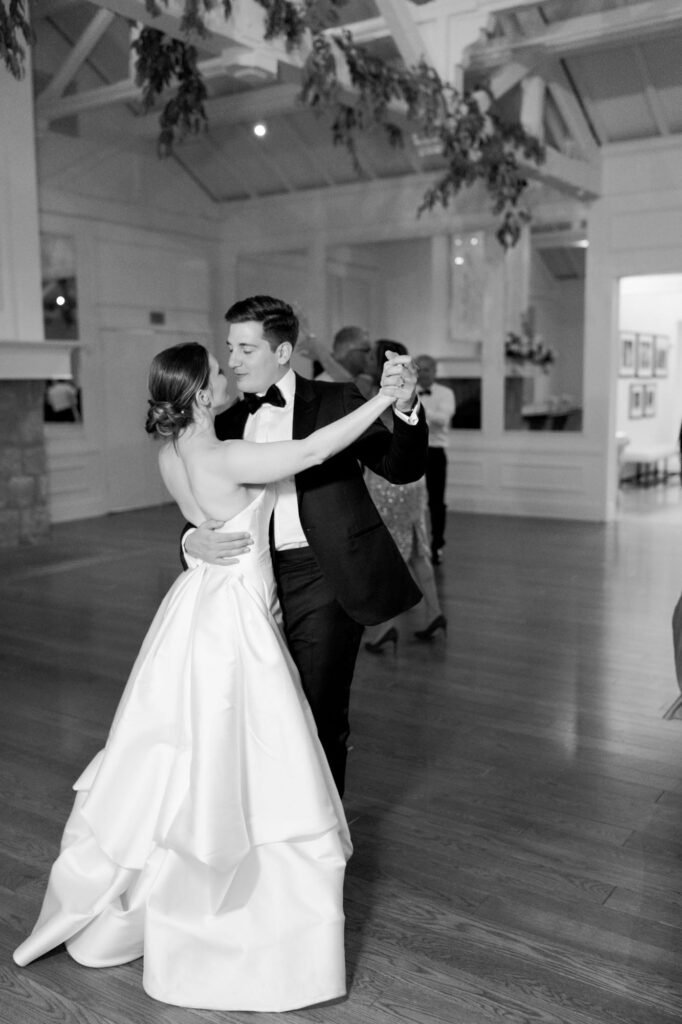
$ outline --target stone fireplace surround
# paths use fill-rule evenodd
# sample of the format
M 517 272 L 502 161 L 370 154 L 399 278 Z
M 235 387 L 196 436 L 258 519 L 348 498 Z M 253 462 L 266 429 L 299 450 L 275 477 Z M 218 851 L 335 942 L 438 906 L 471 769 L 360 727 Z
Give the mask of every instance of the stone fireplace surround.
M 71 354 L 74 344 L 61 342 L 13 342 L 0 340 L 0 546 L 5 548 L 38 543 L 48 535 L 50 523 L 49 508 L 49 488 L 46 459 L 43 414 L 44 382 L 50 378 L 71 375 Z

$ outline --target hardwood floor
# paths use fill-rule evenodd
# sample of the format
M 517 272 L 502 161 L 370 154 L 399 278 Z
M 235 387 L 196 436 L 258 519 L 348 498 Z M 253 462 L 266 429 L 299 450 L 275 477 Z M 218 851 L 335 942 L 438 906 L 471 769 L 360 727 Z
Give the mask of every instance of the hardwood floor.
M 450 514 L 445 563 L 438 573 L 449 633 L 426 646 L 411 639 L 417 617 L 406 616 L 396 654 L 360 655 L 353 695 L 353 732 L 346 808 L 356 849 L 346 876 L 348 998 L 342 1002 L 258 1020 L 333 1024 L 671 1024 L 682 1016 L 682 722 L 661 717 L 677 694 L 669 619 L 682 586 L 682 532 L 678 515 L 655 522 L 629 515 L 606 525 Z M 102 743 L 133 658 L 158 602 L 177 572 L 178 513 L 166 507 L 57 526 L 48 545 L 0 554 L 0 672 L 3 706 L 0 728 L 0 1023 L 5 1024 L 188 1024 L 253 1021 L 253 1015 L 180 1009 L 155 1003 L 140 989 L 141 962 L 102 971 L 79 968 L 61 948 L 25 969 L 15 968 L 10 954 L 33 924 L 72 798 L 71 783 Z

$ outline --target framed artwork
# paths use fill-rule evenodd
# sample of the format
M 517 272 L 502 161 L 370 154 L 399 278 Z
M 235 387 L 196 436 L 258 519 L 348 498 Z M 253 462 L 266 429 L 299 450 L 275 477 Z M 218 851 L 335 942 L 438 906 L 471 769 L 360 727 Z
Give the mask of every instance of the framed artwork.
M 644 385 L 636 383 L 632 383 L 629 388 L 629 392 L 628 415 L 630 419 L 641 418 L 643 414 L 643 389 Z
M 641 377 L 649 377 L 653 376 L 654 343 L 654 336 L 646 334 L 637 334 L 636 357 L 636 376 Z
M 654 376 L 663 378 L 668 376 L 668 368 L 669 346 L 668 338 L 663 336 L 658 336 L 655 338 L 654 351 Z
M 656 415 L 656 385 L 653 383 L 643 385 L 643 417 L 652 417 Z
M 636 334 L 629 332 L 621 332 L 620 337 L 620 351 L 619 376 L 634 376 L 635 372 L 636 352 Z

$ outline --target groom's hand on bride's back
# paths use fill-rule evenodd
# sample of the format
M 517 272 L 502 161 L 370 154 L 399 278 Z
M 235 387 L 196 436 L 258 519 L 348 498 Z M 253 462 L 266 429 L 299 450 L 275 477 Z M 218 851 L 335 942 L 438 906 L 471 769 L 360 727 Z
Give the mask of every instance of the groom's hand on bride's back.
M 248 553 L 252 545 L 252 538 L 249 533 L 243 532 L 223 533 L 218 531 L 225 524 L 217 520 L 207 520 L 183 537 L 183 545 L 185 553 L 194 559 L 213 564 L 222 565 L 236 564 L 241 556 Z

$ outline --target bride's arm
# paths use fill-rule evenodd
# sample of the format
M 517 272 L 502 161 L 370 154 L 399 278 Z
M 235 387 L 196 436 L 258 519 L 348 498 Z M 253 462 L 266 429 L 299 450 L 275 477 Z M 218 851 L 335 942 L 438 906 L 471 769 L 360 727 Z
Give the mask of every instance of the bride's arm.
M 301 472 L 306 469 L 319 464 L 345 448 L 359 437 L 383 411 L 393 403 L 395 395 L 380 393 L 342 418 L 317 430 L 304 439 L 291 441 L 256 443 L 235 440 L 225 442 L 219 447 L 224 473 L 236 482 L 253 484 L 273 482 Z

